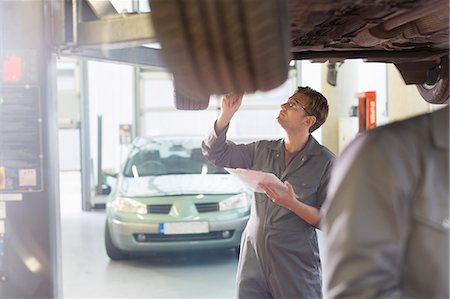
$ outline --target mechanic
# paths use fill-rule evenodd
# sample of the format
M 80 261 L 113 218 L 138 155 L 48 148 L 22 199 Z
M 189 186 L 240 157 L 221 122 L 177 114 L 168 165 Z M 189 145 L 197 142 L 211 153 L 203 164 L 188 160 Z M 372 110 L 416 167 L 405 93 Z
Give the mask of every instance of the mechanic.
M 449 111 L 448 107 L 437 111 L 384 126 L 370 131 L 354 140 L 336 162 L 332 172 L 327 199 L 323 207 L 323 229 L 325 233 L 327 262 L 325 266 L 326 298 L 449 298 Z
M 320 207 L 325 199 L 330 170 L 335 157 L 328 149 L 320 145 L 311 134 L 325 122 L 328 114 L 328 104 L 326 98 L 318 92 L 308 87 L 299 87 L 297 91 L 282 105 L 277 120 L 286 133 L 284 139 L 274 140 L 263 140 L 247 144 L 236 144 L 226 139 L 229 123 L 241 104 L 243 96 L 229 95 L 222 97 L 220 114 L 211 133 L 202 143 L 203 152 L 206 158 L 219 167 L 244 168 L 273 173 L 285 183 L 286 190 L 275 189 L 273 185 L 259 185 L 266 193 L 255 193 L 255 201 L 252 205 L 249 221 L 241 239 L 241 257 L 239 261 L 237 277 L 237 297 L 242 299 L 257 298 L 322 298 L 321 265 L 315 228 L 320 222 Z

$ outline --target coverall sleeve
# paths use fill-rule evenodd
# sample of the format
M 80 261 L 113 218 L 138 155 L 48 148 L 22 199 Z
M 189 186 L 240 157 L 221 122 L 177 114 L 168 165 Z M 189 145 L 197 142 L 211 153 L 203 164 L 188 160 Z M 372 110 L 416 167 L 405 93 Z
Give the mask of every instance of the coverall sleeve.
M 228 130 L 229 126 L 223 129 L 222 132 L 216 132 L 214 124 L 214 128 L 210 133 L 202 142 L 202 151 L 205 158 L 214 164 L 221 167 L 240 168 L 244 168 L 248 169 L 252 167 L 253 162 L 254 148 L 256 147 L 256 143 L 244 144 L 236 144 L 226 139 L 226 134 Z
M 399 282 L 408 228 L 408 205 L 405 200 L 406 196 L 399 186 L 409 179 L 404 177 L 399 181 L 398 176 L 402 176 L 402 164 L 398 158 L 395 143 L 390 145 L 391 154 L 388 150 L 378 147 L 381 143 L 376 141 L 376 137 L 361 136 L 346 149 L 341 157 L 335 162 L 330 181 L 327 200 L 323 207 L 322 228 L 325 233 L 325 250 L 324 277 L 326 298 L 366 298 L 381 297 L 385 298 L 402 297 Z M 390 143 L 387 137 L 382 144 Z
M 324 202 L 326 198 L 327 194 L 328 186 L 330 179 L 331 172 L 333 163 L 334 163 L 334 156 L 333 159 L 329 160 L 325 168 L 324 169 L 323 175 L 321 177 L 320 183 L 318 187 L 317 195 L 317 199 L 312 206 L 313 206 L 318 209 L 320 209 Z

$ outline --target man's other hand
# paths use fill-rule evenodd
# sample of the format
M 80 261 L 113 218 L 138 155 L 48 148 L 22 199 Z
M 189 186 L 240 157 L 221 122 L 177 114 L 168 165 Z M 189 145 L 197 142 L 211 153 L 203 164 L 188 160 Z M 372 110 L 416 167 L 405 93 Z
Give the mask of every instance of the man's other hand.
M 243 95 L 227 94 L 222 97 L 221 108 L 221 112 L 217 120 L 216 125 L 216 132 L 220 132 L 227 126 L 231 119 L 239 108 L 240 108 L 242 101 Z

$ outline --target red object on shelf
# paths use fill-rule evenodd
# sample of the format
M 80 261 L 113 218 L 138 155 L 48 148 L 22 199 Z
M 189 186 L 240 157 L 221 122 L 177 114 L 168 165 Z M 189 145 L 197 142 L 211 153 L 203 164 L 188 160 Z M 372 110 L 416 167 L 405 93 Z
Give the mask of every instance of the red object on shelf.
M 17 56 L 12 56 L 10 57 L 9 57 L 3 61 L 3 81 L 6 82 L 16 82 L 21 80 L 22 78 L 22 61 L 21 57 Z
M 375 128 L 376 126 L 376 91 L 369 91 L 367 92 L 363 92 L 358 94 L 358 108 L 359 128 L 359 132 L 362 132 L 368 129 Z

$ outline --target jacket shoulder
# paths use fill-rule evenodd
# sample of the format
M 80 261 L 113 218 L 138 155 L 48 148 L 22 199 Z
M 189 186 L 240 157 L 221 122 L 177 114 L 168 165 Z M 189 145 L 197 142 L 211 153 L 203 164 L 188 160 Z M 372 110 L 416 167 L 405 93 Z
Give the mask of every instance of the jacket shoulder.
M 321 155 L 322 155 L 327 159 L 333 161 L 336 159 L 336 155 L 330 150 L 326 147 L 321 145 Z
M 256 147 L 263 148 L 276 148 L 281 146 L 282 142 L 283 139 L 279 139 L 275 140 L 259 140 L 255 142 L 256 146 Z

